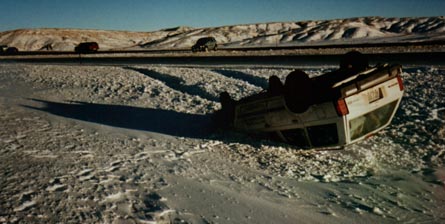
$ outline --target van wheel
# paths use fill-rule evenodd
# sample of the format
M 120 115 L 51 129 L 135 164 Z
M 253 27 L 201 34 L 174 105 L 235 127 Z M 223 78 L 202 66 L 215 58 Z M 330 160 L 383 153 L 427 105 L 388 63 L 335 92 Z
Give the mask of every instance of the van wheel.
M 286 105 L 289 110 L 294 113 L 302 113 L 306 111 L 313 102 L 313 91 L 312 82 L 306 73 L 300 70 L 295 70 L 288 75 L 285 82 L 284 89 L 284 97 Z
M 220 126 L 225 127 L 229 127 L 232 123 L 234 119 L 236 101 L 232 99 L 228 93 L 223 91 L 220 95 L 221 109 L 218 114 L 218 123 L 220 123 Z
M 369 68 L 369 62 L 367 56 L 363 54 L 358 51 L 350 51 L 343 55 L 340 62 L 340 68 L 343 69 L 350 69 L 358 71 L 365 70 L 368 66 Z

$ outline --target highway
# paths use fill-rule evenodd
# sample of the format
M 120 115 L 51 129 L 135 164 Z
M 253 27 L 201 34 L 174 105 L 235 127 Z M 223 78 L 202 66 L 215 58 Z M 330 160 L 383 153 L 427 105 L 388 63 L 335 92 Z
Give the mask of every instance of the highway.
M 219 66 L 305 66 L 328 65 L 337 65 L 342 55 L 337 52 L 344 52 L 357 49 L 371 53 L 364 53 L 369 57 L 370 64 L 383 63 L 397 63 L 410 66 L 423 65 L 445 65 L 445 41 L 429 41 L 431 42 L 414 43 L 395 43 L 332 45 L 284 46 L 278 47 L 234 48 L 223 48 L 213 52 L 209 52 L 191 53 L 189 49 L 148 50 L 104 51 L 88 54 L 77 54 L 73 52 L 53 51 L 37 51 L 19 52 L 13 55 L 0 55 L 0 63 L 29 63 L 62 64 L 105 65 L 153 64 L 160 65 Z M 409 52 L 410 49 L 417 49 L 417 52 Z M 397 52 L 395 53 L 380 53 L 382 52 Z M 419 47 L 424 50 L 418 51 Z

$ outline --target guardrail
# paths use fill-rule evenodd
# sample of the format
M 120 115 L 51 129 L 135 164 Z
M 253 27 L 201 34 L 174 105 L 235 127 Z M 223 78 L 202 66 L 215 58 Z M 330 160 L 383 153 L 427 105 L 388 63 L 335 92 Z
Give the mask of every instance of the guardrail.
M 73 64 L 96 65 L 117 65 L 144 64 L 194 66 L 196 65 L 201 66 L 258 66 L 262 67 L 275 66 L 291 67 L 302 66 L 338 65 L 342 55 L 334 54 L 300 55 L 226 55 L 222 56 L 214 55 L 195 55 L 191 54 L 185 55 L 178 54 L 173 56 L 154 55 L 145 56 L 141 55 L 127 57 L 117 55 L 102 57 L 79 57 L 65 56 L 43 57 L 9 57 L 1 59 L 0 62 L 12 62 L 48 64 Z M 417 52 L 409 53 L 392 53 L 364 54 L 369 57 L 370 64 L 383 63 L 398 63 L 404 65 L 445 65 L 445 52 Z

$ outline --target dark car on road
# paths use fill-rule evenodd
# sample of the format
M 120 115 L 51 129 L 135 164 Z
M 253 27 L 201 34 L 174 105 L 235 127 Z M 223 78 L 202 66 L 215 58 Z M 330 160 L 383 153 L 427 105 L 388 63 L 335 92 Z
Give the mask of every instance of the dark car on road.
M 18 53 L 18 49 L 15 47 L 9 47 L 6 45 L 1 45 L 0 48 L 0 53 L 5 54 L 13 54 Z
M 80 54 L 81 53 L 90 53 L 97 52 L 99 48 L 99 46 L 97 42 L 84 42 L 82 43 L 81 43 L 75 47 L 75 52 Z
M 211 37 L 203 37 L 205 38 L 200 38 L 192 47 L 192 51 L 195 52 L 205 51 L 206 52 L 210 50 L 217 50 L 217 43 L 215 38 Z

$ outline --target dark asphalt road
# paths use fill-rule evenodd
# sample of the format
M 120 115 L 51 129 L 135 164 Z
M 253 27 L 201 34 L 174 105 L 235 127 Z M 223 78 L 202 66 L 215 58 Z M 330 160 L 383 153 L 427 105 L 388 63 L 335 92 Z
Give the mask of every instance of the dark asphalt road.
M 125 65 L 144 64 L 171 65 L 228 66 L 308 66 L 331 65 L 338 65 L 342 55 L 281 55 L 259 56 L 207 56 L 203 55 L 195 56 L 182 56 L 179 54 L 175 56 L 147 56 L 139 55 L 132 57 L 123 57 L 116 53 L 116 56 L 96 57 L 81 57 L 65 56 L 61 55 L 52 57 L 4 57 L 0 62 L 6 63 L 10 62 L 54 64 L 72 64 L 95 65 Z M 428 65 L 445 65 L 445 52 L 429 52 L 427 53 L 399 53 L 377 54 L 367 54 L 370 64 L 383 63 L 398 63 L 405 66 Z

